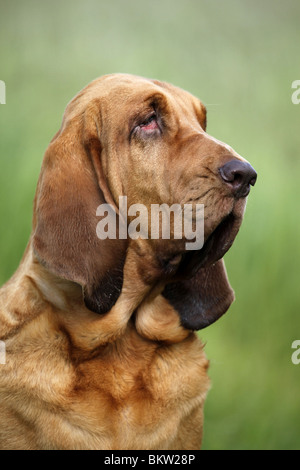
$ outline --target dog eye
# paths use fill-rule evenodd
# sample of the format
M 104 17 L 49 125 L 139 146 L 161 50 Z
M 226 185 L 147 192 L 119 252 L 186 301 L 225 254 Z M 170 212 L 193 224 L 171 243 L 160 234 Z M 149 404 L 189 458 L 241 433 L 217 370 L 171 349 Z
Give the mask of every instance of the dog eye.
M 160 119 L 157 114 L 153 109 L 152 112 L 145 117 L 141 118 L 137 121 L 135 123 L 130 134 L 130 138 L 133 137 L 144 140 L 149 138 L 153 138 L 158 137 L 161 133 L 161 123 Z
M 159 129 L 156 113 L 152 113 L 140 126 L 140 128 L 144 130 L 145 131 L 150 131 L 150 132 L 156 129 Z

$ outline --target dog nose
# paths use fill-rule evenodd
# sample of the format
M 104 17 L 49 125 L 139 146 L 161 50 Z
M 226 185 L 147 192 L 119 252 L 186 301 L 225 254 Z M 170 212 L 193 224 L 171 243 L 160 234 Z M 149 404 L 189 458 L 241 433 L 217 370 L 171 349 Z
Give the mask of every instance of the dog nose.
M 254 186 L 257 178 L 257 173 L 249 163 L 239 160 L 233 159 L 235 160 L 231 160 L 219 169 L 219 172 L 224 182 L 231 186 L 234 196 L 240 198 L 245 197 L 249 194 L 250 190 L 250 185 Z

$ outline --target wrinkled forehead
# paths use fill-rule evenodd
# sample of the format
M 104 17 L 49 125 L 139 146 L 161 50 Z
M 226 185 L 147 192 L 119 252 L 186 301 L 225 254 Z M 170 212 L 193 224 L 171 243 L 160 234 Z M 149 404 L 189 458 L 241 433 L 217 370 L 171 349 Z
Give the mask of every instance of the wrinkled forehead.
M 127 74 L 114 74 L 107 75 L 93 81 L 78 93 L 68 105 L 65 112 L 65 119 L 69 120 L 84 113 L 86 109 L 92 106 L 100 106 L 108 113 L 114 113 L 118 115 L 122 113 L 128 114 L 133 108 L 137 108 L 142 106 L 154 97 L 159 98 L 165 102 L 174 112 L 185 113 L 194 113 L 198 114 L 205 113 L 205 109 L 202 103 L 190 93 L 182 89 L 168 83 Z

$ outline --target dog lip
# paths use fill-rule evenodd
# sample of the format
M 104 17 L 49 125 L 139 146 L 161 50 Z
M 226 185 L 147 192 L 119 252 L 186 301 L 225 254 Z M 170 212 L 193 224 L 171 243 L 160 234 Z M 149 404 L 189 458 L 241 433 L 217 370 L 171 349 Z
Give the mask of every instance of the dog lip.
M 200 250 L 194 251 L 186 252 L 180 265 L 179 271 L 180 275 L 186 278 L 192 277 L 198 270 L 198 269 L 208 267 L 212 265 L 222 258 L 232 245 L 240 227 L 242 219 L 232 212 L 230 214 L 224 217 L 218 225 L 208 237 L 203 246 Z
M 214 263 L 224 256 L 229 249 L 233 243 L 240 225 L 236 216 L 232 212 L 224 218 L 210 235 L 202 248 L 204 256 L 203 259 L 203 266 L 208 266 Z

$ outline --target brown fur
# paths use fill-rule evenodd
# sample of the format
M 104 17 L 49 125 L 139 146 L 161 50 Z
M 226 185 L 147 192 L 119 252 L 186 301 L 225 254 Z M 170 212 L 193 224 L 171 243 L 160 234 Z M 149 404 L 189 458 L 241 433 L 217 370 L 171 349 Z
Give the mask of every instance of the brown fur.
M 67 106 L 62 125 L 46 151 L 35 197 L 32 235 L 18 271 L 0 290 L 0 339 L 6 343 L 6 365 L 0 365 L 0 449 L 200 449 L 202 435 L 204 401 L 209 387 L 208 364 L 200 341 L 193 331 L 213 322 L 227 310 L 233 299 L 233 292 L 228 282 L 223 261 L 219 259 L 197 267 L 196 255 L 187 261 L 182 240 L 99 240 L 96 235 L 96 209 L 102 202 L 112 204 L 118 214 L 118 196 L 128 196 L 128 204 L 141 203 L 148 207 L 153 203 L 196 202 L 205 204 L 205 241 L 226 216 L 235 213 L 227 249 L 231 245 L 242 220 L 246 198 L 234 199 L 218 174 L 218 168 L 233 158 L 243 160 L 231 148 L 205 134 L 206 110 L 202 103 L 187 92 L 168 84 L 133 76 L 116 74 L 95 80 L 78 94 Z M 154 108 L 164 130 L 161 136 L 148 139 L 133 131 Z

